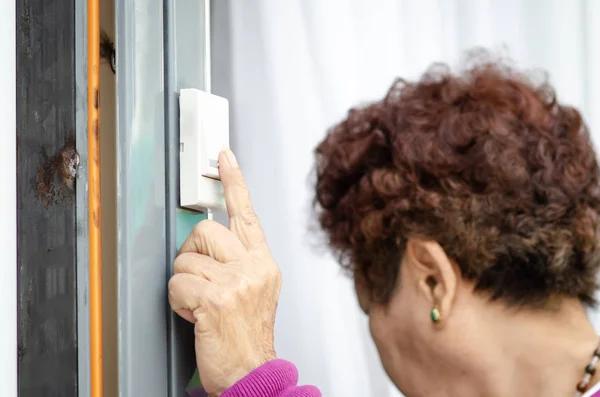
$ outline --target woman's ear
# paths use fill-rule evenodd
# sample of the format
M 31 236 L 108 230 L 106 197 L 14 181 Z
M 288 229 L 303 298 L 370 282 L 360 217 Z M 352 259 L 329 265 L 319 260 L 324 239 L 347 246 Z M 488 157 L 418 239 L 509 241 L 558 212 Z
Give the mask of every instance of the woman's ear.
M 427 300 L 432 310 L 436 308 L 439 312 L 439 319 L 442 323 L 444 318 L 449 316 L 452 309 L 457 288 L 458 276 L 459 278 L 458 270 L 447 256 L 445 252 L 437 242 L 417 239 L 409 239 L 407 243 L 405 258 L 405 268 L 413 275 L 412 279 L 416 282 L 419 293 Z

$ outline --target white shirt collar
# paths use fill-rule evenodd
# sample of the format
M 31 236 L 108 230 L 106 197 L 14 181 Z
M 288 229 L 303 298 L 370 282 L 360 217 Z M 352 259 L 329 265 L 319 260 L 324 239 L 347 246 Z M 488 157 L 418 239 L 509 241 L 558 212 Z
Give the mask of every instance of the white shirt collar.
M 597 383 L 582 396 L 583 397 L 592 397 L 596 392 L 600 392 L 600 382 L 598 383 Z

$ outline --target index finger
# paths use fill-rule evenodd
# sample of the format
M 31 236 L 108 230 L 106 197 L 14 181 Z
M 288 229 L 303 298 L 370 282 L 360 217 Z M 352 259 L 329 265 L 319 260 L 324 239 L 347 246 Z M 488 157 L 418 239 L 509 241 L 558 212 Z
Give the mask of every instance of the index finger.
M 221 181 L 223 185 L 227 210 L 230 220 L 230 230 L 235 233 L 242 242 L 248 248 L 252 248 L 263 243 L 265 239 L 263 231 L 259 224 L 258 217 L 254 211 L 248 187 L 234 154 L 230 149 L 224 149 L 219 156 L 219 169 Z

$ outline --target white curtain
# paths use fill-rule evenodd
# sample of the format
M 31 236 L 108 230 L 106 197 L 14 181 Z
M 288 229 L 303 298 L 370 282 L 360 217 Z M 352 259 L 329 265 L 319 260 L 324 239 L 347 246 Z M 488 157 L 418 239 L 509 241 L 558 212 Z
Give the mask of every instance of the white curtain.
M 326 128 L 342 118 L 350 106 L 382 97 L 396 76 L 416 78 L 433 62 L 440 61 L 456 64 L 465 49 L 481 46 L 507 53 L 523 66 L 547 69 L 561 101 L 575 105 L 583 111 L 596 141 L 600 142 L 600 1 L 593 0 L 230 0 L 226 23 L 213 25 L 214 32 L 228 36 L 231 57 L 230 64 L 221 66 L 228 69 L 229 95 L 233 117 L 232 143 L 246 175 L 272 250 L 284 277 L 276 330 L 276 347 L 280 356 L 294 362 L 299 368 L 301 382 L 317 385 L 325 396 L 400 396 L 384 374 L 368 332 L 366 319 L 357 306 L 351 283 L 341 274 L 335 261 L 323 251 L 316 249 L 308 227 L 311 221 L 310 201 L 313 193 L 308 179 L 313 163 L 313 148 L 324 136 Z

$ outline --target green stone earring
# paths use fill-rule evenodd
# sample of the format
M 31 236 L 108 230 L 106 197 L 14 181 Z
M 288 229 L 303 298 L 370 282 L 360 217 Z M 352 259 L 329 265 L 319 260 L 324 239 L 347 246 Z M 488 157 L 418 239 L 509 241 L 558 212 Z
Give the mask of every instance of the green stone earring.
M 435 323 L 437 323 L 440 321 L 441 317 L 440 311 L 436 308 L 433 308 L 430 313 L 431 320 Z

